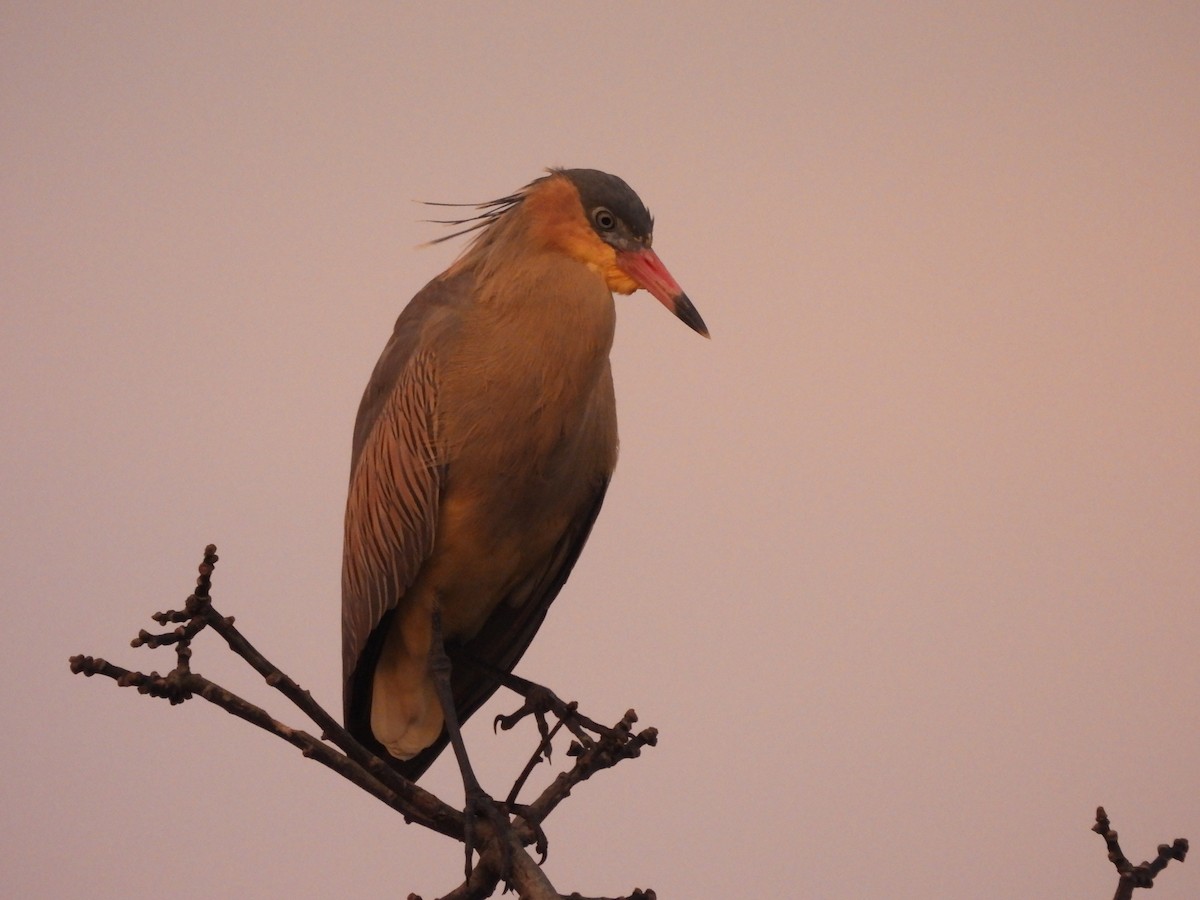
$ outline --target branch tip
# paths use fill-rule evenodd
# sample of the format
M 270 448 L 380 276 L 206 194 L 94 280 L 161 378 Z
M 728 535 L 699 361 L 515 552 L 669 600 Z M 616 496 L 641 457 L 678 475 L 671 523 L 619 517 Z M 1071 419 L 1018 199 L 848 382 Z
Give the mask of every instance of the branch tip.
M 1182 862 L 1185 858 L 1188 850 L 1188 841 L 1184 838 L 1178 838 L 1171 845 L 1161 844 L 1157 846 L 1158 854 L 1154 861 L 1144 861 L 1138 865 L 1133 865 L 1125 855 L 1119 844 L 1119 835 L 1111 826 L 1111 822 L 1103 807 L 1097 807 L 1096 821 L 1091 830 L 1101 835 L 1106 842 L 1107 857 L 1117 870 L 1119 876 L 1117 892 L 1114 899 L 1127 900 L 1136 888 L 1152 888 L 1156 877 L 1172 859 Z

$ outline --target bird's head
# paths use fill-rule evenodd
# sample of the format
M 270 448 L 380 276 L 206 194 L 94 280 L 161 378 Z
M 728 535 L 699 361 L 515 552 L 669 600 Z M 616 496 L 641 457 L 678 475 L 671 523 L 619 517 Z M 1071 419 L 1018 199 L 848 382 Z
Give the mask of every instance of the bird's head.
M 621 178 L 593 169 L 557 169 L 531 186 L 526 196 L 534 222 L 543 228 L 546 238 L 568 254 L 599 273 L 613 292 L 629 294 L 640 288 L 647 290 L 688 326 L 707 337 L 708 331 L 699 313 L 651 247 L 653 239 L 653 219 L 638 195 Z
M 489 228 L 518 207 L 533 240 L 581 262 L 601 276 L 611 291 L 627 295 L 641 288 L 647 290 L 689 327 L 705 337 L 710 336 L 702 317 L 651 247 L 653 239 L 653 218 L 639 197 L 622 179 L 600 170 L 578 169 L 554 169 L 516 194 L 475 207 L 482 212 L 472 218 L 453 220 L 447 224 L 473 224 L 458 233 Z M 484 230 L 479 240 L 487 238 Z

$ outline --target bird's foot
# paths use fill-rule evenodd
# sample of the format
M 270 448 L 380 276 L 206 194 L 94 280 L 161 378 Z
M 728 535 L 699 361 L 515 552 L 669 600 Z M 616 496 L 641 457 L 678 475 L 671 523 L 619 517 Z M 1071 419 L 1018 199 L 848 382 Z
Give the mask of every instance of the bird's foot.
M 544 864 L 548 855 L 548 838 L 533 809 L 527 805 L 510 802 L 505 805 L 510 811 L 521 819 L 524 824 L 528 826 L 533 836 L 533 846 L 539 855 L 538 866 Z M 527 837 L 524 843 L 528 843 Z
M 480 820 L 487 821 L 499 853 L 500 878 L 507 883 L 510 879 L 512 864 L 513 831 L 511 821 L 505 809 L 476 784 L 466 791 L 464 813 L 465 870 L 468 882 L 471 874 L 473 853 L 479 852 L 478 837 L 476 825 Z
M 577 701 L 564 702 L 549 688 L 510 674 L 505 681 L 506 686 L 521 694 L 525 700 L 521 707 L 509 715 L 497 715 L 494 721 L 494 729 L 508 730 L 530 715 L 534 715 L 541 736 L 545 759 L 550 762 L 550 730 L 545 719 L 546 713 L 552 713 L 584 747 L 591 746 L 594 742 L 593 734 L 600 737 L 610 736 L 614 730 L 579 713 Z

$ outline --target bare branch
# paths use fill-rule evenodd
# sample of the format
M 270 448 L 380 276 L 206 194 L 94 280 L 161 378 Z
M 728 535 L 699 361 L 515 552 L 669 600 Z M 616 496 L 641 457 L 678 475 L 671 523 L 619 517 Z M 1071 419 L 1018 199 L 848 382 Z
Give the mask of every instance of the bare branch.
M 152 617 L 161 627 L 176 626 L 160 634 L 141 630 L 131 643 L 132 647 L 174 647 L 176 666 L 165 675 L 128 670 L 102 659 L 78 654 L 70 659 L 72 673 L 107 676 L 119 685 L 178 704 L 197 696 L 282 739 L 399 812 L 405 819 L 460 841 L 464 840 L 464 815 L 404 777 L 353 738 L 310 694 L 257 650 L 234 625 L 234 618 L 221 615 L 211 604 L 211 578 L 217 559 L 215 545 L 207 546 L 194 590 L 182 609 L 155 613 Z M 578 714 L 574 704 L 565 704 L 546 689 L 515 679 L 527 702 L 517 714 L 503 718 L 506 728 L 531 712 L 539 718 L 539 743 L 529 764 L 516 781 L 506 803 L 498 805 L 506 816 L 516 816 L 513 829 L 484 822 L 477 823 L 478 861 L 461 884 L 441 900 L 479 900 L 492 896 L 503 880 L 525 900 L 562 900 L 525 847 L 533 844 L 544 862 L 547 843 L 541 824 L 574 787 L 598 771 L 639 755 L 641 747 L 655 743 L 656 732 L 650 728 L 634 736 L 630 728 L 636 717 L 631 710 L 611 729 Z M 321 729 L 321 738 L 279 721 L 263 709 L 191 670 L 192 640 L 207 627 L 219 634 L 230 648 Z M 550 743 L 564 724 L 576 737 L 567 752 L 576 759 L 571 769 L 560 774 L 531 807 L 518 804 L 515 798 L 536 761 L 550 759 Z M 636 890 L 623 900 L 653 900 L 654 892 Z M 559 717 L 555 727 L 548 729 L 543 716 L 548 711 Z
M 1111 824 L 1103 807 L 1097 807 L 1095 824 L 1091 829 L 1104 838 L 1108 851 L 1108 858 L 1114 865 L 1119 875 L 1119 883 L 1113 900 L 1130 900 L 1135 888 L 1152 888 L 1156 877 L 1172 859 L 1184 862 L 1189 846 L 1187 839 L 1177 838 L 1171 845 L 1159 844 L 1157 857 L 1152 861 L 1144 861 L 1138 865 L 1133 865 L 1124 854 L 1119 844 L 1117 832 L 1111 828 Z

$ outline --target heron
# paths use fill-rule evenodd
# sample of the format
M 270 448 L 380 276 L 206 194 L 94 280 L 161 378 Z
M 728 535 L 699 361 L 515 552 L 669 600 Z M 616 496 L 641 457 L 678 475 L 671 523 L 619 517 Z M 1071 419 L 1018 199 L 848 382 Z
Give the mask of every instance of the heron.
M 438 241 L 474 232 L 474 237 L 456 261 L 419 291 L 401 312 L 365 389 L 354 426 L 344 539 L 342 594 L 344 715 L 349 732 L 413 782 L 456 737 L 460 726 L 495 692 L 526 650 L 576 562 L 595 521 L 617 460 L 617 420 L 610 359 L 615 323 L 614 295 L 645 289 L 697 333 L 709 336 L 703 319 L 652 248 L 653 219 L 638 195 L 622 179 L 596 169 L 553 169 L 510 195 L 471 207 L 471 214 L 447 222 L 462 228 Z

